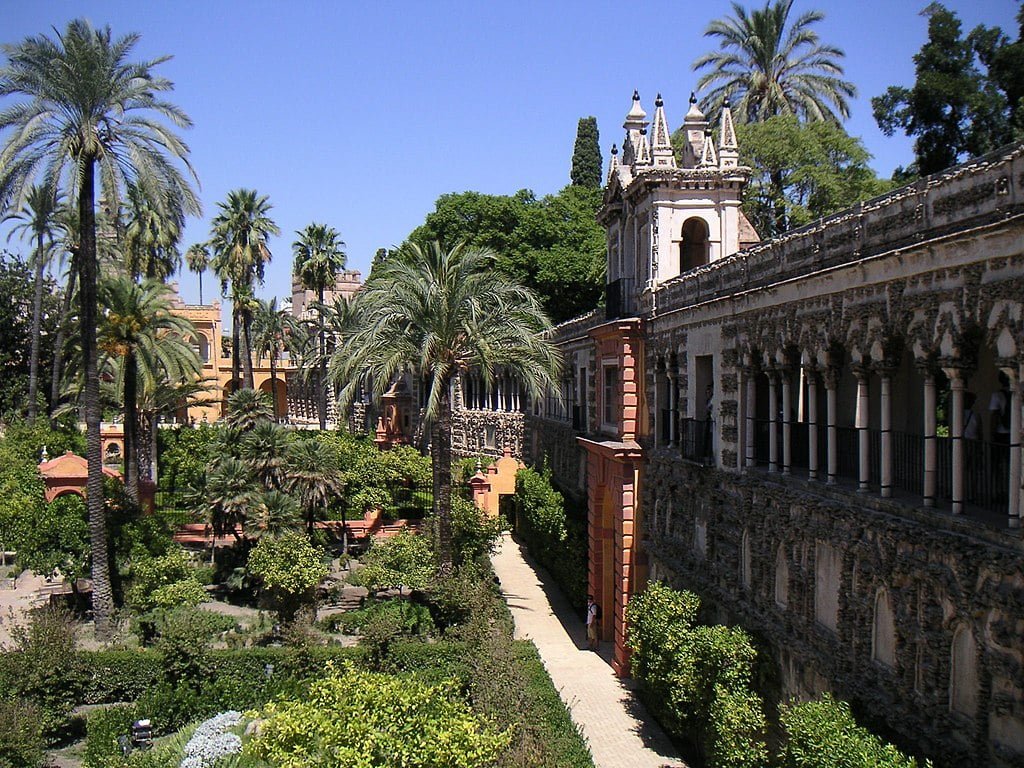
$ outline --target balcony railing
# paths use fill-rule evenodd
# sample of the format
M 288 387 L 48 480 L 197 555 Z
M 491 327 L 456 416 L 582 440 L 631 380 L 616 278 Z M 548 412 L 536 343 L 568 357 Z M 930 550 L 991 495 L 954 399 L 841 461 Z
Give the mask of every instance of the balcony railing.
M 680 420 L 680 445 L 683 458 L 708 466 L 714 465 L 714 449 L 713 444 L 714 424 L 712 420 L 687 419 Z

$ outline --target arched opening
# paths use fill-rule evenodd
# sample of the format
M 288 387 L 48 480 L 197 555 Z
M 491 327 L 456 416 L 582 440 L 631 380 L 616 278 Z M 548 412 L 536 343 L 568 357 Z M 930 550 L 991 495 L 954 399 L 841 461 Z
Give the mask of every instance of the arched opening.
M 967 625 L 960 625 L 954 633 L 951 650 L 950 693 L 950 710 L 973 718 L 977 710 L 977 679 L 976 662 L 977 652 L 976 643 L 972 633 Z
M 287 394 L 287 386 L 285 381 L 281 378 L 276 378 L 273 382 L 269 378 L 259 385 L 259 391 L 266 393 L 273 403 L 275 416 L 279 420 L 287 416 L 288 411 Z
M 193 345 L 197 352 L 201 360 L 204 365 L 209 362 L 210 352 L 210 343 L 206 336 L 200 333 L 195 337 Z
M 684 272 L 708 263 L 710 255 L 709 230 L 707 223 L 703 219 L 694 217 L 685 221 L 682 228 L 682 237 L 680 243 L 680 272 Z
M 121 448 L 116 442 L 111 442 L 106 447 L 104 454 L 104 464 L 109 466 L 112 465 L 120 465 L 122 458 L 122 453 Z
M 890 668 L 895 667 L 895 630 L 893 613 L 887 590 L 883 588 L 878 590 L 875 598 L 872 643 L 872 659 Z
M 229 409 L 228 406 L 228 399 L 231 394 L 241 387 L 241 380 L 233 379 L 226 383 L 223 388 L 223 397 L 221 405 L 221 416 L 223 417 L 227 415 Z

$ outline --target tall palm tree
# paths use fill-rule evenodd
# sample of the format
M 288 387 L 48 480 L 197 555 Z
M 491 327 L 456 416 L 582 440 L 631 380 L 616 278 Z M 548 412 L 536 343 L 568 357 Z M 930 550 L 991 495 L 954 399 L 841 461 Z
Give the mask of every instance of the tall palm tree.
M 185 259 L 188 269 L 198 275 L 199 285 L 199 302 L 202 306 L 203 302 L 202 276 L 210 265 L 210 254 L 208 245 L 204 243 L 190 245 L 185 254 Z
M 8 241 L 16 235 L 25 235 L 35 239 L 35 249 L 31 262 L 34 269 L 34 283 L 27 419 L 32 424 L 37 414 L 43 289 L 45 268 L 53 255 L 58 227 L 57 218 L 60 208 L 59 196 L 54 189 L 46 185 L 32 185 L 27 194 L 22 208 L 4 217 L 4 219 L 17 219 L 20 223 L 9 232 Z
M 834 46 L 822 44 L 812 25 L 824 19 L 824 14 L 815 10 L 804 12 L 787 27 L 792 0 L 776 0 L 760 10 L 747 11 L 740 3 L 732 3 L 735 16 L 712 21 L 705 30 L 704 36 L 719 39 L 720 48 L 697 59 L 692 66 L 694 70 L 708 69 L 697 82 L 699 90 L 714 85 L 703 100 L 706 111 L 717 111 L 727 99 L 734 105 L 738 120 L 756 122 L 781 114 L 794 114 L 802 119 L 839 121 L 850 116 L 848 99 L 856 95 L 855 85 L 843 79 L 842 50 Z
M 132 500 L 138 503 L 139 460 L 139 393 L 154 390 L 159 380 L 188 382 L 200 377 L 202 365 L 198 354 L 187 339 L 195 335 L 195 329 L 190 321 L 171 312 L 172 289 L 156 280 L 147 280 L 139 285 L 126 276 L 115 276 L 102 281 L 98 287 L 99 302 L 103 310 L 99 328 L 98 345 L 104 357 L 122 361 L 117 367 L 117 381 L 124 401 L 125 470 L 126 490 Z
M 254 475 L 267 490 L 279 490 L 284 486 L 286 457 L 290 444 L 292 433 L 284 427 L 271 421 L 259 421 L 242 438 L 240 444 L 240 456 L 250 467 Z
M 269 356 L 273 408 L 275 420 L 279 417 L 280 411 L 277 382 L 277 364 L 284 351 L 291 348 L 291 340 L 296 335 L 297 324 L 290 311 L 285 308 L 278 308 L 276 298 L 266 301 L 260 299 L 253 320 L 253 335 L 252 342 L 253 348 L 258 360 Z
M 98 363 L 96 340 L 97 308 L 96 180 L 98 176 L 106 202 L 117 210 L 122 189 L 129 181 L 145 189 L 150 199 L 160 206 L 180 205 L 189 213 L 199 214 L 199 203 L 181 167 L 194 177 L 188 158 L 188 147 L 161 118 L 182 129 L 192 123 L 184 112 L 160 96 L 174 88 L 171 82 L 152 71 L 168 57 L 138 62 L 127 60 L 139 38 L 135 33 L 115 39 L 108 27 L 96 30 L 84 19 L 70 21 L 64 32 L 27 38 L 19 43 L 2 46 L 7 63 L 0 68 L 0 97 L 21 96 L 26 98 L 0 111 L 0 134 L 8 134 L 0 153 L 0 210 L 25 196 L 40 175 L 67 190 L 79 209 L 79 321 L 84 367 L 84 396 L 88 463 L 87 502 L 90 529 L 94 613 L 98 638 L 110 637 L 113 606 L 103 494 Z
M 180 265 L 181 256 L 178 247 L 184 225 L 184 213 L 180 206 L 171 206 L 169 213 L 149 200 L 144 190 L 131 183 L 127 189 L 126 200 L 118 224 L 118 234 L 123 253 L 124 267 L 134 279 L 147 278 L 165 281 L 176 273 Z
M 242 532 L 251 512 L 258 506 L 262 491 L 253 481 L 251 472 L 247 464 L 241 460 L 233 457 L 222 457 L 207 474 L 203 491 L 197 498 L 197 508 L 207 516 L 215 536 L 222 536 L 230 532 L 238 542 L 242 540 Z
M 551 324 L 535 294 L 496 269 L 496 255 L 489 250 L 470 247 L 462 243 L 446 251 L 435 241 L 424 248 L 409 242 L 390 258 L 356 298 L 353 316 L 331 361 L 331 377 L 342 386 L 341 403 L 348 406 L 362 385 L 370 385 L 378 396 L 399 376 L 410 374 L 421 376 L 430 383 L 425 418 L 431 429 L 431 453 L 438 552 L 442 569 L 450 569 L 453 562 L 451 512 L 451 469 L 452 389 L 457 376 L 471 369 L 478 370 L 489 384 L 500 369 L 517 379 L 536 398 L 549 387 L 557 389 L 561 358 L 549 338 Z
M 311 223 L 303 230 L 297 231 L 298 239 L 293 243 L 294 273 L 301 281 L 304 288 L 316 291 L 318 300 L 319 356 L 319 375 L 316 383 L 318 416 L 321 430 L 326 429 L 327 404 L 327 364 L 326 341 L 323 306 L 325 290 L 335 284 L 338 272 L 345 268 L 347 256 L 344 250 L 345 245 L 336 229 L 321 224 Z
M 272 206 L 265 195 L 261 197 L 255 190 L 239 189 L 229 192 L 227 200 L 218 204 L 221 212 L 213 219 L 210 244 L 213 252 L 212 268 L 221 281 L 222 292 L 226 297 L 229 284 L 231 288 L 233 323 L 233 379 L 239 379 L 239 359 L 244 345 L 245 385 L 250 390 L 253 386 L 252 353 L 249 335 L 253 313 L 255 285 L 263 283 L 265 265 L 272 258 L 267 242 L 270 235 L 277 235 L 281 232 L 268 214 Z

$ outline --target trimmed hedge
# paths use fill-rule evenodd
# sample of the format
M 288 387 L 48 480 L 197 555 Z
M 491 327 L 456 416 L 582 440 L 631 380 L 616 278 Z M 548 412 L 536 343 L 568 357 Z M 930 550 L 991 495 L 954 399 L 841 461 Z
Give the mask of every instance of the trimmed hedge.
M 119 738 L 129 735 L 132 723 L 139 718 L 136 705 L 116 705 L 90 712 L 86 721 L 86 738 L 83 762 L 84 768 L 121 768 L 125 763 Z
M 780 762 L 782 768 L 919 768 L 919 763 L 857 724 L 847 703 L 833 699 L 828 693 L 819 700 L 782 707 L 780 719 L 787 735 Z M 928 761 L 923 764 L 929 767 L 932 762 Z
M 587 545 L 586 526 L 566 515 L 564 497 L 552 486 L 549 470 L 541 473 L 528 468 L 518 471 L 516 478 L 516 496 L 518 508 L 517 531 L 532 556 L 546 568 L 575 607 L 580 608 L 586 605 L 586 559 Z

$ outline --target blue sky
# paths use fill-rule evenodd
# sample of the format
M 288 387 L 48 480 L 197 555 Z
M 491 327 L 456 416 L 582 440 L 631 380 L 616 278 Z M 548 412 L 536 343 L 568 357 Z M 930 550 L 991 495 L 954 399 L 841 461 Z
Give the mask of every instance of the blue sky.
M 201 184 L 204 218 L 189 222 L 182 247 L 207 238 L 209 221 L 230 189 L 249 186 L 269 196 L 282 236 L 271 241 L 272 257 L 263 296 L 290 294 L 291 246 L 296 230 L 315 220 L 336 227 L 346 242 L 350 267 L 366 272 L 375 249 L 400 243 L 423 220 L 440 194 L 468 190 L 504 194 L 530 187 L 538 196 L 558 191 L 566 182 L 578 117 L 597 116 L 605 158 L 612 142 L 621 143 L 622 121 L 636 87 L 649 113 L 657 91 L 663 94 L 672 128 L 679 126 L 696 79 L 690 64 L 714 45 L 701 35 L 709 21 L 732 12 L 729 2 L 680 0 L 637 4 L 594 2 L 285 2 L 210 0 L 91 2 L 1 0 L 0 41 L 15 42 L 81 15 L 120 34 L 139 31 L 138 58 L 172 54 L 174 58 L 158 70 L 177 84 L 172 99 L 191 116 L 196 126 L 185 134 Z M 872 119 L 869 100 L 890 85 L 913 83 L 912 57 L 926 39 L 925 0 L 861 0 L 857 2 L 796 2 L 794 12 L 819 7 L 827 16 L 817 27 L 822 40 L 844 48 L 846 76 L 859 87 L 846 130 L 862 138 L 874 158 L 873 165 L 883 176 L 913 160 L 910 140 L 883 136 Z M 997 25 L 1016 38 L 1016 3 L 1011 0 L 949 1 L 967 30 L 978 24 Z M 186 301 L 198 300 L 196 276 L 186 272 L 179 278 Z M 215 289 L 209 274 L 203 281 L 207 301 Z

